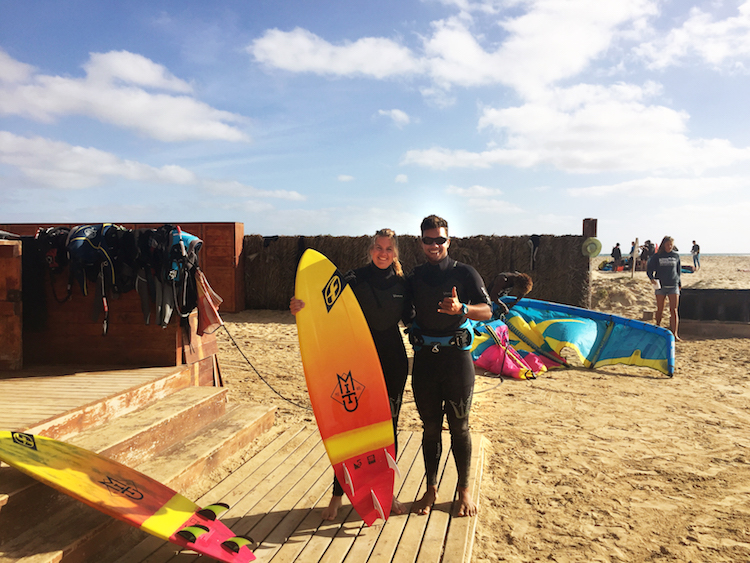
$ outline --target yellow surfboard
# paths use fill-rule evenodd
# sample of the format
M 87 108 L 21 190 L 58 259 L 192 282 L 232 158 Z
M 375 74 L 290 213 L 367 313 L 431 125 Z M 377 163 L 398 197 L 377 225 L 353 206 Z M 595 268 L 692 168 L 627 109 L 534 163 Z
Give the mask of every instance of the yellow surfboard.
M 42 436 L 18 432 L 0 431 L 0 459 L 32 477 L 110 516 L 117 518 L 160 538 L 227 563 L 246 563 L 256 558 L 249 547 L 250 539 L 236 536 L 216 517 L 229 507 L 223 503 L 203 508 L 161 483 L 129 467 L 77 446 Z
M 390 512 L 395 475 L 398 471 L 394 458 L 394 437 L 389 399 L 378 355 L 368 326 L 355 295 L 333 263 L 316 250 L 307 249 L 299 262 L 296 278 L 295 296 L 305 302 L 305 306 L 296 316 L 302 361 L 311 402 L 321 436 L 336 476 L 356 511 L 369 527 L 377 518 L 387 519 Z

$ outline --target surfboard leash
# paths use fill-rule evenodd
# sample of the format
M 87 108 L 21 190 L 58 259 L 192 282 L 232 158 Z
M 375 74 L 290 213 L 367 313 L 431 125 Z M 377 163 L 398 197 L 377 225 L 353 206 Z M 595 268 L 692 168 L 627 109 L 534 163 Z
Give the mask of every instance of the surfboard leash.
M 278 396 L 285 401 L 297 407 L 305 410 L 312 411 L 312 408 L 297 403 L 289 398 L 285 397 L 270 384 L 255 367 L 240 347 L 230 332 L 225 323 L 222 326 L 232 343 L 239 352 L 246 362 L 260 379 Z

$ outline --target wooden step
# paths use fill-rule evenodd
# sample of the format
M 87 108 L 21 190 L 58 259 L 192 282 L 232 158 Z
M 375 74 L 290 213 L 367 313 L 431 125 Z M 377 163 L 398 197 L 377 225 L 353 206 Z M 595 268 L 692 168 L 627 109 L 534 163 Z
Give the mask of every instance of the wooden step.
M 101 454 L 129 466 L 135 466 L 169 448 L 179 441 L 194 433 L 196 428 L 200 428 L 224 415 L 227 409 L 227 389 L 222 387 L 189 387 L 180 390 L 144 408 L 112 420 L 100 426 L 73 436 L 67 441 L 78 446 Z
M 188 366 L 174 366 L 166 368 L 147 368 L 110 372 L 78 374 L 56 377 L 39 377 L 34 380 L 34 394 L 26 399 L 19 398 L 16 404 L 3 414 L 13 422 L 6 429 L 21 430 L 62 440 L 117 417 L 132 412 L 167 396 L 177 390 L 196 385 Z M 2 381 L 2 393 L 13 393 L 13 382 Z M 25 424 L 16 422 L 30 416 L 36 416 L 32 422 Z M 106 391 L 102 400 L 101 388 Z
M 48 487 L 39 487 L 46 489 L 46 499 L 52 508 L 48 512 L 45 507 L 25 505 L 30 514 L 48 513 L 35 525 L 13 534 L 0 543 L 0 563 L 72 563 L 104 560 L 94 555 L 108 547 L 101 539 L 132 533 L 134 529 L 75 500 L 50 491 Z M 195 480 L 209 473 L 229 457 L 247 447 L 251 441 L 273 425 L 275 407 L 239 405 L 235 407 L 218 419 L 148 460 L 135 466 L 140 471 L 181 492 L 186 490 Z
M 139 410 L 114 419 L 71 437 L 65 441 L 98 453 L 129 466 L 134 467 L 164 450 L 226 413 L 227 388 L 211 387 L 187 387 Z M 25 500 L 15 503 L 16 512 L 29 501 L 28 487 L 39 483 L 12 468 L 0 468 L 0 508 L 14 495 L 23 493 Z M 7 510 L 4 515 L 0 509 L 0 541 L 10 533 L 9 527 L 19 528 L 24 524 L 20 514 L 8 515 Z

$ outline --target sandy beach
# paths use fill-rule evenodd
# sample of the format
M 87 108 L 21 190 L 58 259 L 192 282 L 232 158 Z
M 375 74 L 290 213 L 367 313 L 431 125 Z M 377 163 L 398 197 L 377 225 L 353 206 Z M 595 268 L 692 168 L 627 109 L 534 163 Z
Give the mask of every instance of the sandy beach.
M 671 379 L 653 370 L 618 365 L 595 371 L 582 369 L 552 370 L 529 382 L 478 375 L 471 419 L 472 432 L 483 434 L 491 443 L 482 484 L 476 540 L 472 557 L 474 562 L 581 561 L 634 561 L 729 562 L 750 561 L 750 338 L 692 338 L 685 335 L 677 345 L 676 374 Z M 232 401 L 270 403 L 278 406 L 276 426 L 259 444 L 290 426 L 314 422 L 307 398 L 293 315 L 285 311 L 251 310 L 224 316 L 228 329 L 254 368 L 245 360 L 223 330 L 218 332 L 222 373 Z M 601 258 L 592 259 L 593 308 L 640 320 L 645 312 L 655 310 L 653 292 L 644 272 L 610 273 L 596 270 Z M 750 256 L 701 256 L 702 270 L 683 276 L 683 287 L 750 289 Z M 399 427 L 418 432 L 421 428 L 408 383 Z M 262 382 L 261 376 L 287 400 L 283 399 Z

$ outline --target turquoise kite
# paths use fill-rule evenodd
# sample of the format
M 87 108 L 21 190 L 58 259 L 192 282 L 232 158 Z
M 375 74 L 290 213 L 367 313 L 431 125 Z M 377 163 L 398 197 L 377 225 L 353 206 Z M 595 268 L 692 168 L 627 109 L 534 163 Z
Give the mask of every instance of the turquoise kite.
M 575 351 L 585 367 L 593 369 L 602 366 L 620 364 L 648 367 L 659 371 L 670 377 L 674 375 L 675 353 L 675 340 L 671 332 L 661 327 L 615 315 L 608 314 L 572 306 L 524 298 L 511 308 L 503 319 L 474 324 L 478 342 L 473 351 L 475 363 L 483 368 L 481 358 L 491 346 L 481 335 L 488 333 L 488 328 L 497 334 L 498 322 L 507 325 L 509 343 L 533 372 L 538 373 L 549 368 L 570 366 L 559 354 L 566 346 Z M 516 299 L 504 297 L 502 301 L 509 305 Z M 499 354 L 496 349 L 492 354 Z

